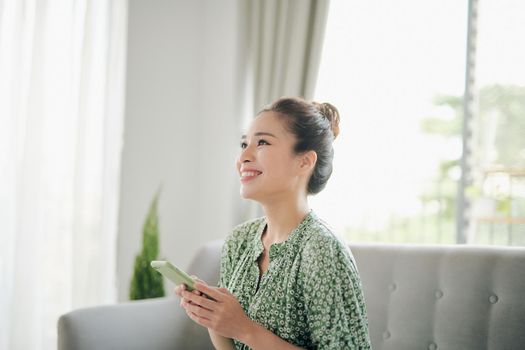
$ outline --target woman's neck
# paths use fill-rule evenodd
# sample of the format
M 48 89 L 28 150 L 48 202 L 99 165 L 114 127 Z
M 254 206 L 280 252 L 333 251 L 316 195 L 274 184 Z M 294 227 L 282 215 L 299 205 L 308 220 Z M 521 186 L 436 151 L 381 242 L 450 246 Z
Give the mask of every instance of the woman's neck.
M 277 203 L 263 205 L 263 210 L 266 216 L 267 227 L 264 236 L 264 241 L 270 246 L 271 244 L 285 241 L 293 230 L 299 225 L 310 211 L 306 198 L 302 199 L 290 201 L 280 201 Z

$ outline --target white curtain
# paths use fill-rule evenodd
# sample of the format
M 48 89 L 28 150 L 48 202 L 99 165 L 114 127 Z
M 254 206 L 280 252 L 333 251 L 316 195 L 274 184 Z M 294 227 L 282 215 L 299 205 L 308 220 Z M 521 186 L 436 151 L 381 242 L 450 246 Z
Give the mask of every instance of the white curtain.
M 127 4 L 126 0 L 0 0 L 0 349 L 56 349 L 56 326 L 59 315 L 76 308 L 116 301 L 116 285 L 115 281 L 117 206 L 121 144 Z
M 240 73 L 239 90 L 242 96 L 241 121 L 243 125 L 266 105 L 281 97 L 288 96 L 298 96 L 309 99 L 313 97 L 320 61 L 329 6 L 329 0 L 240 0 L 240 26 L 239 30 L 240 36 Z M 241 205 L 238 211 L 238 222 L 263 214 L 257 205 Z
M 242 40 L 242 49 L 246 60 L 244 64 L 245 71 L 243 75 L 247 96 L 246 100 L 253 112 L 257 112 L 265 105 L 280 97 L 287 96 L 301 96 L 308 99 L 312 98 L 318 71 L 329 5 L 329 0 L 250 0 L 242 2 L 242 32 L 246 34 Z

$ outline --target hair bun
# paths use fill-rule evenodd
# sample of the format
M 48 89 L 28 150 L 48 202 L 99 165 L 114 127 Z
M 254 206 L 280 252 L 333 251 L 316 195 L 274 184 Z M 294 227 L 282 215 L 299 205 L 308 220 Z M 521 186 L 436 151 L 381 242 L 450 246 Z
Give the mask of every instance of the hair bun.
M 339 131 L 339 126 L 340 118 L 339 113 L 336 107 L 329 103 L 324 102 L 326 103 L 315 103 L 315 104 L 322 116 L 326 118 L 330 122 L 331 128 L 334 136 L 334 140 L 338 136 L 340 129 Z

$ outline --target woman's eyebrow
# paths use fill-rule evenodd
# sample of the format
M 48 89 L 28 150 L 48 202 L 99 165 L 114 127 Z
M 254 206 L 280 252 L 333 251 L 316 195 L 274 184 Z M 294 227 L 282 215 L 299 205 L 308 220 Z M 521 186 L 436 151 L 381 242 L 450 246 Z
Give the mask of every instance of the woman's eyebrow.
M 253 135 L 256 136 L 270 136 L 276 138 L 277 138 L 276 136 L 271 133 L 267 132 L 257 132 Z M 247 136 L 242 134 L 241 139 L 245 139 Z

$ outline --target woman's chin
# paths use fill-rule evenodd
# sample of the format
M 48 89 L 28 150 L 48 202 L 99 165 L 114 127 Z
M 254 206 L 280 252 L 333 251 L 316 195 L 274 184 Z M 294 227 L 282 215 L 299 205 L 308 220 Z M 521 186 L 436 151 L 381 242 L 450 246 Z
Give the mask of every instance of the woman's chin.
M 241 188 L 240 195 L 242 199 L 252 199 L 249 194 L 249 193 L 244 192 Z
M 243 199 L 252 200 L 257 200 L 257 198 L 256 194 L 252 191 L 250 191 L 242 186 L 241 185 L 240 191 L 240 195 Z

